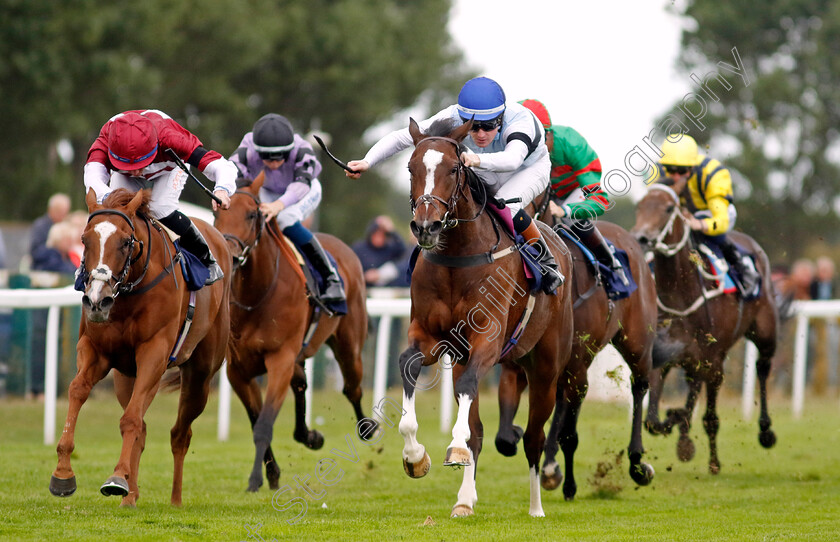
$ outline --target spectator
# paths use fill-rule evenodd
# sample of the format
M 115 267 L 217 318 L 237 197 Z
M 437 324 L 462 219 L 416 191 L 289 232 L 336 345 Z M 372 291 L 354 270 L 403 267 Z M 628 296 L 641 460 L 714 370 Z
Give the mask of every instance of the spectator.
M 84 252 L 84 248 L 81 239 L 87 224 L 89 214 L 84 211 L 73 211 L 68 216 L 66 220 L 68 222 L 75 228 L 75 240 L 71 249 L 69 252 L 69 257 L 77 268 L 80 264 Z
M 405 269 L 398 266 L 403 262 L 406 251 L 406 244 L 394 230 L 393 222 L 388 216 L 380 215 L 369 223 L 365 238 L 353 244 L 352 248 L 361 261 L 367 286 L 406 286 Z
M 71 207 L 71 201 L 69 195 L 62 193 L 56 193 L 50 197 L 48 201 L 46 214 L 38 218 L 33 223 L 30 235 L 30 255 L 34 258 L 35 251 L 45 246 L 50 229 L 53 225 L 62 221 L 66 218 L 70 211 Z
M 833 299 L 834 295 L 834 283 L 835 265 L 833 260 L 825 255 L 816 260 L 814 280 L 810 284 L 810 298 L 817 300 L 824 300 Z
M 808 364 L 809 372 L 809 378 L 815 395 L 825 395 L 828 385 L 836 384 L 838 338 L 837 321 L 820 318 L 812 319 L 812 328 L 813 362 Z M 822 256 L 816 260 L 815 275 L 810 287 L 810 297 L 815 300 L 826 300 L 833 299 L 835 265 L 832 259 L 826 256 Z
M 786 290 L 788 294 L 793 296 L 794 300 L 807 300 L 811 299 L 811 285 L 814 279 L 815 269 L 813 262 L 807 259 L 799 259 L 793 263 Z

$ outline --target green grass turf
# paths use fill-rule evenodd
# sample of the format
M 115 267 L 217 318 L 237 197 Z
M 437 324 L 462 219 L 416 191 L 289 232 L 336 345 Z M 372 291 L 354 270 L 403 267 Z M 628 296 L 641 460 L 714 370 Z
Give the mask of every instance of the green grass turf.
M 115 466 L 121 445 L 118 426 L 120 410 L 111 393 L 97 393 L 81 411 L 73 462 L 79 489 L 69 499 L 50 496 L 47 485 L 56 463 L 55 447 L 42 445 L 43 405 L 15 400 L 0 400 L 0 540 L 448 540 L 840 540 L 840 421 L 838 400 L 807 400 L 803 420 L 792 420 L 789 399 L 774 401 L 770 409 L 779 443 L 771 451 L 759 447 L 757 421 L 743 422 L 735 400 L 724 401 L 720 414 L 719 454 L 723 469 L 717 477 L 707 473 L 708 447 L 699 416 L 692 431 L 698 451 L 693 461 L 681 464 L 675 457 L 676 434 L 666 438 L 643 435 L 648 459 L 657 471 L 652 485 L 638 489 L 628 476 L 626 458 L 616 467 L 616 456 L 630 441 L 627 405 L 585 402 L 579 426 L 580 444 L 575 462 L 579 494 L 574 502 L 565 502 L 560 491 L 542 493 L 546 518 L 535 519 L 528 516 L 528 474 L 523 452 L 511 459 L 500 456 L 493 445 L 499 415 L 494 395 L 486 394 L 481 397 L 487 440 L 478 465 L 478 502 L 472 518 L 449 519 L 463 473 L 441 465 L 450 437 L 438 431 L 438 390 L 418 394 L 419 441 L 428 449 L 433 465 L 427 477 L 415 481 L 404 474 L 401 463 L 402 440 L 396 427 L 385 427 L 381 442 L 373 446 L 362 445 L 354 436 L 352 410 L 340 393 L 322 392 L 315 394 L 314 413 L 327 440 L 323 449 L 314 452 L 292 441 L 293 403 L 288 400 L 275 425 L 274 450 L 282 471 L 281 483 L 296 488 L 276 498 L 279 506 L 298 496 L 309 504 L 305 516 L 293 526 L 287 523 L 298 509 L 281 511 L 272 507 L 272 492 L 265 485 L 256 495 L 245 492 L 254 449 L 243 409 L 235 398 L 230 441 L 216 441 L 217 398 L 213 395 L 203 416 L 194 424 L 192 445 L 185 464 L 183 509 L 169 506 L 172 470 L 169 435 L 176 411 L 175 395 L 158 395 L 146 417 L 149 434 L 140 472 L 141 497 L 135 509 L 120 509 L 118 499 L 101 497 L 98 490 Z M 343 471 L 340 481 L 327 488 L 314 477 L 317 462 L 331 457 Z M 313 491 L 324 491 L 319 501 L 307 495 L 293 480 L 308 476 Z M 347 450 L 347 434 L 360 458 L 353 464 L 330 450 Z M 67 408 L 66 400 L 58 403 L 58 427 L 62 427 Z M 615 467 L 599 476 L 599 465 Z M 524 426 L 524 407 L 517 420 Z

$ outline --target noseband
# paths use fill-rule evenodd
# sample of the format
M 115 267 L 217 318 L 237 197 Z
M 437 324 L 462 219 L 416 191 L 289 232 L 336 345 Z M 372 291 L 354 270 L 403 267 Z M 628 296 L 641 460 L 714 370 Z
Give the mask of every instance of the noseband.
M 445 230 L 456 227 L 459 223 L 475 221 L 482 212 L 483 208 L 486 203 L 486 195 L 485 193 L 484 203 L 475 216 L 469 219 L 460 219 L 456 217 L 450 218 L 450 215 L 454 214 L 457 202 L 461 196 L 463 187 L 462 185 L 467 173 L 467 169 L 461 161 L 459 155 L 461 148 L 461 144 L 454 139 L 448 137 L 438 136 L 429 136 L 419 141 L 415 146 L 418 147 L 425 142 L 440 140 L 452 144 L 455 148 L 457 167 L 457 174 L 455 187 L 448 201 L 432 194 L 423 194 L 415 200 L 410 197 L 411 214 L 415 214 L 417 206 L 421 204 L 431 204 L 439 214 L 442 214 L 441 222 L 443 223 L 442 229 Z M 445 211 L 441 213 L 438 203 L 442 205 Z M 480 183 L 483 188 L 483 183 Z
M 115 209 L 100 209 L 90 214 L 88 218 L 88 224 L 96 215 L 117 215 L 126 221 L 132 230 L 128 255 L 118 276 L 109 278 L 109 285 L 114 293 L 112 297 L 116 298 L 121 293 L 129 293 L 145 276 L 148 267 L 150 255 L 150 250 L 147 256 L 147 260 L 142 275 L 135 281 L 129 284 L 124 284 L 132 265 L 139 260 L 144 250 L 144 243 L 134 236 L 135 228 L 133 222 L 127 214 Z M 131 258 L 136 245 L 140 247 L 137 258 Z M 85 284 L 87 288 L 93 278 L 93 273 L 89 274 Z M 150 234 L 150 228 L 147 220 L 146 223 Z M 83 262 L 79 267 L 84 268 Z
M 681 214 L 679 198 L 675 192 L 670 187 L 659 184 L 654 184 L 648 189 L 653 190 L 659 190 L 667 193 L 675 202 L 674 209 L 665 225 L 654 240 L 653 247 L 654 250 L 668 257 L 672 257 L 676 254 L 685 246 L 689 239 L 690 230 L 684 223 L 684 230 L 682 238 L 674 245 L 669 245 L 663 241 L 672 231 L 674 223 L 677 217 L 681 218 L 685 223 L 687 219 Z
M 244 266 L 252 250 L 256 247 L 260 240 L 263 231 L 265 227 L 265 217 L 259 209 L 260 201 L 257 197 L 249 192 L 242 190 L 237 190 L 234 194 L 241 194 L 250 197 L 257 205 L 257 211 L 258 215 L 256 227 L 256 233 L 254 241 L 248 244 L 232 234 L 224 233 L 224 239 L 235 242 L 239 247 L 241 251 L 239 255 L 233 257 L 234 264 L 234 268 L 238 268 Z

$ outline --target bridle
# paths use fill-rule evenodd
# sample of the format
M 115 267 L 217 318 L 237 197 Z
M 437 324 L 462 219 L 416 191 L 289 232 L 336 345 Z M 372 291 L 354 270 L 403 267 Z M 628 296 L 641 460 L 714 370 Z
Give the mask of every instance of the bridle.
M 659 184 L 654 184 L 648 189 L 664 191 L 672 197 L 675 203 L 674 208 L 665 225 L 657 236 L 653 241 L 652 246 L 653 250 L 667 257 L 672 257 L 680 251 L 685 246 L 689 239 L 690 235 L 690 228 L 687 227 L 687 221 L 681 212 L 679 198 L 676 194 L 670 187 Z M 670 245 L 664 242 L 664 239 L 672 232 L 674 223 L 678 217 L 684 221 L 683 236 L 676 244 Z
M 259 210 L 260 201 L 257 196 L 247 191 L 241 190 L 237 190 L 233 195 L 240 194 L 245 195 L 251 198 L 256 203 L 258 216 L 257 223 L 255 227 L 256 233 L 254 241 L 250 244 L 246 243 L 234 235 L 226 233 L 224 235 L 224 239 L 235 242 L 239 246 L 240 254 L 233 257 L 234 270 L 245 265 L 251 252 L 258 244 L 261 238 L 263 230 L 265 229 L 265 217 Z
M 120 217 L 128 223 L 131 228 L 132 232 L 129 242 L 129 251 L 119 275 L 115 276 L 112 273 L 108 280 L 115 299 L 121 293 L 129 294 L 144 279 L 149 266 L 151 255 L 151 250 L 146 251 L 147 257 L 141 275 L 133 282 L 126 284 L 125 283 L 132 265 L 138 261 L 144 252 L 144 246 L 143 242 L 135 237 L 135 227 L 130 217 L 121 211 L 113 209 L 101 209 L 91 213 L 88 218 L 88 224 L 95 217 L 99 215 L 115 215 Z M 85 287 L 89 286 L 91 280 L 106 280 L 97 276 L 102 273 L 97 269 L 93 269 L 85 282 Z M 144 220 L 147 226 L 149 239 L 151 237 L 151 228 L 148 220 Z M 136 258 L 131 258 L 136 246 L 140 247 Z M 79 266 L 83 269 L 84 265 Z
M 461 219 L 454 216 L 457 203 L 463 193 L 465 180 L 469 171 L 473 174 L 461 161 L 459 155 L 461 144 L 453 138 L 439 136 L 430 136 L 420 140 L 416 145 L 417 149 L 422 143 L 440 140 L 454 145 L 457 165 L 456 172 L 456 182 L 455 187 L 448 201 L 438 196 L 431 194 L 423 194 L 415 200 L 410 198 L 411 214 L 415 214 L 417 206 L 424 204 L 433 206 L 437 212 L 441 215 L 442 229 L 444 231 L 455 227 L 462 222 L 471 222 L 477 220 L 484 210 L 487 202 L 486 186 L 482 183 L 477 183 L 484 191 L 483 202 L 476 215 L 468 219 Z M 443 206 L 445 212 L 441 213 L 438 203 Z

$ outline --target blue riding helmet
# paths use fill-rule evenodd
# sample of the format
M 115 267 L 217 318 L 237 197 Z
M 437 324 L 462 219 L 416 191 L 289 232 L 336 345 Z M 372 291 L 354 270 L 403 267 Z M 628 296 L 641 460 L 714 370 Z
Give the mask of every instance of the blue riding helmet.
M 484 77 L 477 77 L 466 82 L 459 93 L 457 107 L 462 118 L 469 119 L 474 117 L 475 121 L 493 120 L 500 116 L 504 113 L 506 100 L 504 91 L 498 83 L 491 79 Z

